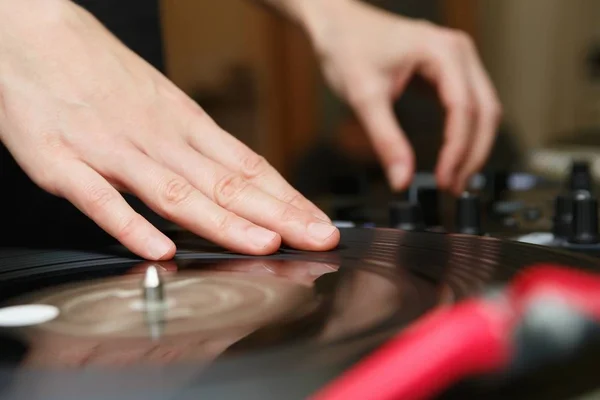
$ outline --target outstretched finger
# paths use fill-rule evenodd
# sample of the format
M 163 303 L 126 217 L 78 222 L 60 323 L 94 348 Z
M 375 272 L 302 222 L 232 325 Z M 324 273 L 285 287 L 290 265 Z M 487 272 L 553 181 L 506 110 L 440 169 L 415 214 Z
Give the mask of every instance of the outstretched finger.
M 421 67 L 421 73 L 437 87 L 441 101 L 447 112 L 444 136 L 444 143 L 441 150 L 436 170 L 436 174 L 439 186 L 445 189 L 449 189 L 453 187 L 469 147 L 474 121 L 476 117 L 470 80 L 462 58 L 464 35 L 448 34 L 446 46 L 431 52 Z
M 140 152 L 134 151 L 129 151 L 121 157 L 118 163 L 113 163 L 109 168 L 108 175 L 121 182 L 158 214 L 184 228 L 206 239 L 231 250 L 247 254 L 262 255 L 274 252 L 280 247 L 281 237 L 276 233 L 255 224 L 217 205 L 193 186 L 189 181 Z
M 410 183 L 414 173 L 414 156 L 412 148 L 398 122 L 394 113 L 390 99 L 381 95 L 355 102 L 353 106 L 358 117 L 368 133 L 375 151 L 380 159 L 387 174 L 392 190 L 404 190 Z
M 476 101 L 478 111 L 473 143 L 470 151 L 459 174 L 457 185 L 454 191 L 459 192 L 463 190 L 469 178 L 475 173 L 482 168 L 489 155 L 495 140 L 501 113 L 501 106 L 490 79 L 484 69 L 473 45 L 466 54 L 471 74 L 473 91 Z
M 119 192 L 100 175 L 85 163 L 78 161 L 63 162 L 59 169 L 62 177 L 57 187 L 57 193 L 68 200 L 103 229 L 133 252 L 142 257 L 153 260 L 168 259 L 175 254 L 175 244 L 139 214 L 132 209 Z
M 280 234 L 284 242 L 293 247 L 306 250 L 319 251 L 329 250 L 337 245 L 339 240 L 339 231 L 331 223 L 318 218 L 313 213 L 296 207 L 265 192 L 238 174 L 231 172 L 221 165 L 205 157 L 188 146 L 165 145 L 164 148 L 170 148 L 163 164 L 184 178 L 209 199 L 221 207 L 251 222 Z

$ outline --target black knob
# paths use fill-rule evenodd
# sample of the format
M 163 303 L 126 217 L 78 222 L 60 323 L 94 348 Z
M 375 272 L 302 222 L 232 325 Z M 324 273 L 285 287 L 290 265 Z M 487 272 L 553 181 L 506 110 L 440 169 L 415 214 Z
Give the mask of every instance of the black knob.
M 554 205 L 553 227 L 552 232 L 556 238 L 569 238 L 573 214 L 572 212 L 573 204 L 573 200 L 572 196 L 565 194 L 560 194 L 556 197 Z
M 416 231 L 423 230 L 425 226 L 423 219 L 422 207 L 419 204 L 406 201 L 398 201 L 396 202 L 392 202 L 389 209 L 390 225 L 393 228 L 409 231 Z
M 460 233 L 474 235 L 480 235 L 483 233 L 481 225 L 481 206 L 479 196 L 465 192 L 460 197 L 457 202 L 456 213 L 456 231 Z
M 591 196 L 589 192 L 584 190 L 576 192 L 573 196 L 573 214 L 569 242 L 576 244 L 593 244 L 598 243 L 598 200 Z
M 581 190 L 592 191 L 593 181 L 590 169 L 590 164 L 586 161 L 575 161 L 572 165 L 570 174 L 569 179 L 569 189 L 572 191 L 577 191 Z
M 417 201 L 421 207 L 423 215 L 423 221 L 426 226 L 437 226 L 441 225 L 441 222 L 439 210 L 440 205 L 439 192 L 437 188 L 425 187 L 417 188 Z
M 509 188 L 508 187 L 509 173 L 506 171 L 495 171 L 488 174 L 487 177 L 486 187 L 489 194 L 490 199 L 494 202 L 499 201 L 503 199 L 505 194 Z

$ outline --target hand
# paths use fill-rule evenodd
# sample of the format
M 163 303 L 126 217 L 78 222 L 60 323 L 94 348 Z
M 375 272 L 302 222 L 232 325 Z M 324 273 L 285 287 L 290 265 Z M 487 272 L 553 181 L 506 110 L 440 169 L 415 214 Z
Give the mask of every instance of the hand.
M 338 245 L 339 233 L 322 212 L 290 186 L 265 160 L 220 128 L 192 101 L 163 76 L 118 41 L 86 11 L 67 0 L 21 0 L 1 3 L 0 49 L 3 55 L 0 61 L 0 137 L 17 161 L 34 182 L 49 192 L 67 199 L 132 251 L 147 259 L 167 259 L 174 255 L 175 245 L 126 203 L 118 190 L 130 192 L 142 200 L 160 215 L 201 236 L 231 250 L 251 254 L 266 254 L 277 250 L 282 240 L 299 249 L 326 250 Z
M 336 0 L 324 1 L 314 0 L 297 7 L 300 20 L 307 30 L 321 59 L 324 74 L 336 92 L 352 106 L 370 136 L 375 149 L 386 169 L 392 188 L 399 190 L 408 187 L 414 172 L 414 154 L 393 112 L 393 100 L 400 95 L 413 74 L 419 74 L 434 84 L 447 111 L 445 139 L 436 170 L 439 187 L 461 193 L 469 177 L 485 164 L 493 143 L 501 112 L 501 108 L 493 87 L 479 59 L 473 41 L 464 33 L 394 15 L 354 0 Z

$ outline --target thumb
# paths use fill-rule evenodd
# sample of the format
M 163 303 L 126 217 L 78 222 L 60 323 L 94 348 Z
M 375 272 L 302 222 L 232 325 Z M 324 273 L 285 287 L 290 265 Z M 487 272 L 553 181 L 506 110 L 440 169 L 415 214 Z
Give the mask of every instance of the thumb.
M 353 106 L 359 119 L 367 131 L 373 145 L 374 149 L 383 165 L 387 175 L 389 183 L 393 190 L 404 190 L 411 182 L 414 172 L 414 155 L 413 150 L 397 120 L 390 100 L 384 96 L 376 96 Z

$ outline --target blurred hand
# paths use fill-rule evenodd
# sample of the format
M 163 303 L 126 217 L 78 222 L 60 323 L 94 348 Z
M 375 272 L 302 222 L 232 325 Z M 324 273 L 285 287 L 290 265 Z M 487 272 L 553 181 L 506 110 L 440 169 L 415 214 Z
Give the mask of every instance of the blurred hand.
M 67 199 L 132 251 L 147 259 L 165 259 L 174 256 L 175 245 L 126 203 L 118 190 L 127 191 L 137 196 L 160 215 L 201 236 L 231 250 L 251 254 L 264 254 L 276 251 L 282 240 L 299 249 L 326 250 L 338 245 L 339 233 L 322 212 L 290 186 L 266 161 L 219 127 L 192 101 L 163 76 L 118 41 L 94 18 L 68 0 L 20 0 L 0 3 L 2 22 L 0 29 L 0 137 L 17 161 L 34 182 L 49 192 Z
M 495 91 L 479 59 L 473 41 L 463 33 L 391 14 L 355 0 L 340 0 L 322 1 L 314 0 L 297 6 L 299 18 L 309 33 L 322 62 L 324 74 L 336 92 L 352 106 L 371 137 L 372 143 L 386 170 L 392 187 L 397 190 L 405 189 L 410 183 L 414 172 L 414 154 L 393 112 L 393 100 L 398 97 L 414 74 L 419 74 L 435 85 L 447 113 L 444 143 L 436 169 L 436 176 L 440 187 L 460 193 L 469 177 L 485 163 L 493 144 L 501 110 Z

